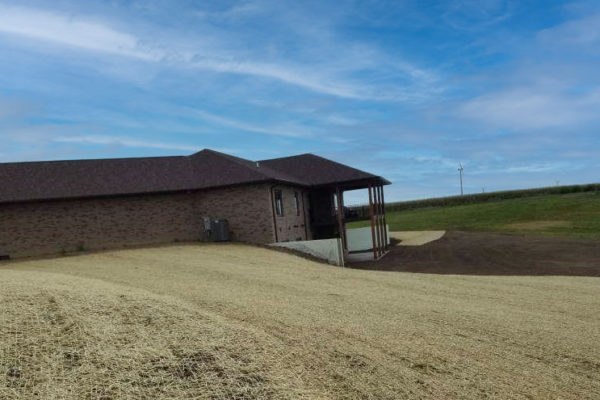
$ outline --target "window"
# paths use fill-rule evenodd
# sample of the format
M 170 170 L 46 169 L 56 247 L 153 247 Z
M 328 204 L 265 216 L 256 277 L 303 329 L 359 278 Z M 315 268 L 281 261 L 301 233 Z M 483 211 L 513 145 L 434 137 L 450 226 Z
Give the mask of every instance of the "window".
M 333 193 L 332 198 L 332 206 L 331 211 L 333 216 L 337 216 L 338 210 L 338 200 L 337 193 Z
M 277 216 L 282 217 L 283 217 L 284 213 L 283 208 L 283 200 L 282 191 L 280 190 L 275 190 L 275 204 L 276 212 Z
M 295 207 L 297 217 L 298 216 L 300 216 L 300 205 L 299 194 L 296 190 L 294 193 Z

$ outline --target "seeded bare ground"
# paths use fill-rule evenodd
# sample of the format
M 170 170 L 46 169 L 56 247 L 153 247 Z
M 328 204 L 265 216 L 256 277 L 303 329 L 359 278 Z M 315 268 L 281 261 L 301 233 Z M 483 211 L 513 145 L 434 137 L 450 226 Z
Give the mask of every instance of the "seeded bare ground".
M 90 254 L 52 259 L 15 262 L 0 266 L 0 399 L 76 399 L 161 398 L 252 399 L 275 398 L 336 398 L 387 399 L 412 398 L 554 398 L 569 399 L 600 398 L 600 278 L 564 277 L 508 277 L 433 275 L 339 269 L 271 250 L 234 244 L 220 245 L 183 245 Z

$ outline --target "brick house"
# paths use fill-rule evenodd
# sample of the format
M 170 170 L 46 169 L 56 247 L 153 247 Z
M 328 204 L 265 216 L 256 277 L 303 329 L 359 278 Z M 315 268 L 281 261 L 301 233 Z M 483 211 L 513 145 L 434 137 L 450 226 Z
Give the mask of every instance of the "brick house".
M 206 149 L 188 156 L 9 163 L 0 163 L 0 256 L 17 257 L 48 254 L 85 249 L 113 248 L 149 244 L 199 240 L 203 232 L 203 217 L 208 216 L 228 219 L 231 240 L 261 244 L 285 241 L 306 240 L 344 236 L 343 190 L 366 188 L 383 202 L 383 185 L 390 184 L 386 179 L 310 154 L 259 161 L 251 161 Z M 373 212 L 372 223 L 378 214 Z

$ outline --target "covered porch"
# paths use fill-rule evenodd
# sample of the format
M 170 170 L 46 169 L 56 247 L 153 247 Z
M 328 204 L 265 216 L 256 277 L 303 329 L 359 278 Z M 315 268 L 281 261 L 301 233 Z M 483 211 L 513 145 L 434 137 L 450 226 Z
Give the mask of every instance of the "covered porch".
M 345 261 L 355 262 L 378 260 L 388 252 L 389 246 L 389 236 L 386 223 L 384 191 L 384 186 L 391 183 L 380 176 L 368 179 L 324 185 L 311 189 L 309 194 L 310 204 L 310 223 L 313 240 L 339 238 Z M 368 197 L 368 215 L 360 215 L 353 210 L 345 206 L 344 192 L 366 189 Z M 347 229 L 346 224 L 351 221 L 369 219 L 369 228 Z

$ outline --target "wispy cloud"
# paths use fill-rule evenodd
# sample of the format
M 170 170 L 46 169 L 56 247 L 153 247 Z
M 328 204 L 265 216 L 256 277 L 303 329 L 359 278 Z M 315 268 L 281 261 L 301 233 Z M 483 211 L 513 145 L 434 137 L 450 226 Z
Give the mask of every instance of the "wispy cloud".
M 600 118 L 598 111 L 600 107 L 600 91 L 594 91 L 590 93 L 576 94 L 562 93 L 558 91 L 549 91 L 545 88 L 525 87 L 510 90 L 492 93 L 468 101 L 459 108 L 458 115 L 467 119 L 479 121 L 486 125 L 519 130 L 553 128 L 569 126 L 574 127 Z
M 538 39 L 546 45 L 553 46 L 561 46 L 568 45 L 585 46 L 598 45 L 600 42 L 600 13 L 586 16 L 582 18 L 571 20 L 554 27 L 542 30 L 538 35 Z
M 238 20 L 238 19 L 254 15 L 262 12 L 263 8 L 257 1 L 244 1 L 239 4 L 235 4 L 227 9 L 219 11 L 196 11 L 194 14 L 200 18 L 212 20 L 216 19 L 219 20 Z
M 61 45 L 71 46 L 75 48 L 108 53 L 137 58 L 150 61 L 155 61 L 161 58 L 161 55 L 140 47 L 138 38 L 130 34 L 113 29 L 102 23 L 46 11 L 20 7 L 8 6 L 0 4 L 0 32 L 46 41 Z
M 174 150 L 188 152 L 195 152 L 201 150 L 201 146 L 181 144 L 166 142 L 158 142 L 125 137 L 96 135 L 83 135 L 79 136 L 60 136 L 52 139 L 53 142 L 60 143 L 75 143 L 82 144 L 105 145 L 122 146 L 127 147 L 156 149 L 167 150 Z M 226 149 L 227 152 L 237 152 L 234 150 L 230 149 Z
M 270 126 L 270 127 L 243 122 L 213 114 L 199 109 L 187 109 L 192 113 L 209 122 L 219 125 L 224 126 L 238 130 L 263 134 L 279 136 L 296 137 L 308 138 L 314 135 L 305 129 L 295 126 L 288 126 L 284 125 L 280 126 Z
M 411 158 L 418 163 L 432 164 L 439 167 L 448 168 L 454 168 L 458 167 L 458 161 L 444 157 L 439 156 L 423 155 L 418 155 Z M 462 164 L 466 165 L 465 163 Z
M 415 95 L 407 90 L 388 90 L 384 92 L 375 87 L 351 80 L 342 80 L 339 74 L 352 63 L 345 63 L 336 76 L 335 70 L 326 71 L 322 68 L 309 68 L 284 62 L 270 62 L 260 61 L 244 56 L 237 56 L 234 51 L 228 49 L 228 43 L 221 43 L 223 49 L 218 50 L 213 46 L 204 46 L 196 40 L 191 46 L 169 46 L 150 38 L 139 37 L 132 33 L 124 32 L 98 20 L 83 16 L 62 14 L 43 10 L 21 7 L 7 6 L 0 3 L 0 33 L 16 35 L 82 50 L 106 53 L 154 63 L 158 62 L 175 67 L 202 69 L 220 73 L 237 74 L 264 78 L 289 84 L 323 94 L 352 99 L 364 99 L 388 101 L 402 101 Z M 432 79 L 430 74 L 405 62 L 395 61 L 394 67 L 412 79 L 427 82 Z M 189 42 L 188 39 L 178 38 L 175 42 Z
M 478 79 L 488 84 L 479 93 L 464 101 L 456 108 L 456 115 L 466 120 L 475 121 L 488 128 L 506 128 L 518 132 L 548 129 L 579 129 L 583 126 L 600 123 L 600 79 L 597 73 L 597 56 L 600 46 L 600 14 L 593 14 L 579 17 L 533 33 L 530 39 L 521 39 L 518 51 L 525 56 L 512 63 L 511 67 L 501 72 L 481 73 Z
M 476 31 L 497 24 L 510 18 L 513 13 L 513 5 L 511 1 L 503 0 L 454 0 L 446 3 L 446 9 L 443 15 L 444 21 L 454 28 L 467 31 Z
M 509 167 L 501 171 L 509 173 L 536 173 L 554 171 L 560 170 L 565 168 L 566 164 L 564 163 L 539 163 L 537 164 L 525 165 Z
M 391 95 L 379 93 L 375 93 L 372 89 L 365 85 L 336 82 L 335 78 L 323 76 L 319 76 L 308 70 L 301 68 L 270 63 L 264 63 L 252 61 L 220 59 L 214 57 L 208 58 L 201 56 L 196 56 L 188 63 L 192 67 L 220 72 L 248 75 L 278 80 L 285 83 L 305 88 L 320 93 L 344 98 L 357 99 L 386 100 L 400 100 L 405 96 L 401 94 L 395 94 Z
M 9 99 L 0 97 L 0 121 L 11 118 L 20 118 L 26 115 L 30 114 L 40 108 L 31 102 L 20 99 Z
M 600 17 L 597 2 L 585 0 L 576 6 L 507 0 L 450 0 L 446 2 L 345 2 L 343 6 L 333 0 L 313 2 L 266 0 L 235 0 L 227 2 L 180 2 L 176 8 L 166 1 L 138 2 L 83 2 L 64 0 L 47 5 L 42 1 L 0 2 L 0 52 L 7 59 L 0 63 L 0 150 L 5 160 L 187 154 L 206 146 L 250 158 L 296 154 L 300 152 L 314 152 L 384 176 L 400 184 L 387 188 L 393 199 L 455 193 L 458 189 L 457 160 L 466 165 L 465 187 L 497 189 L 598 180 L 598 129 L 600 125 Z

